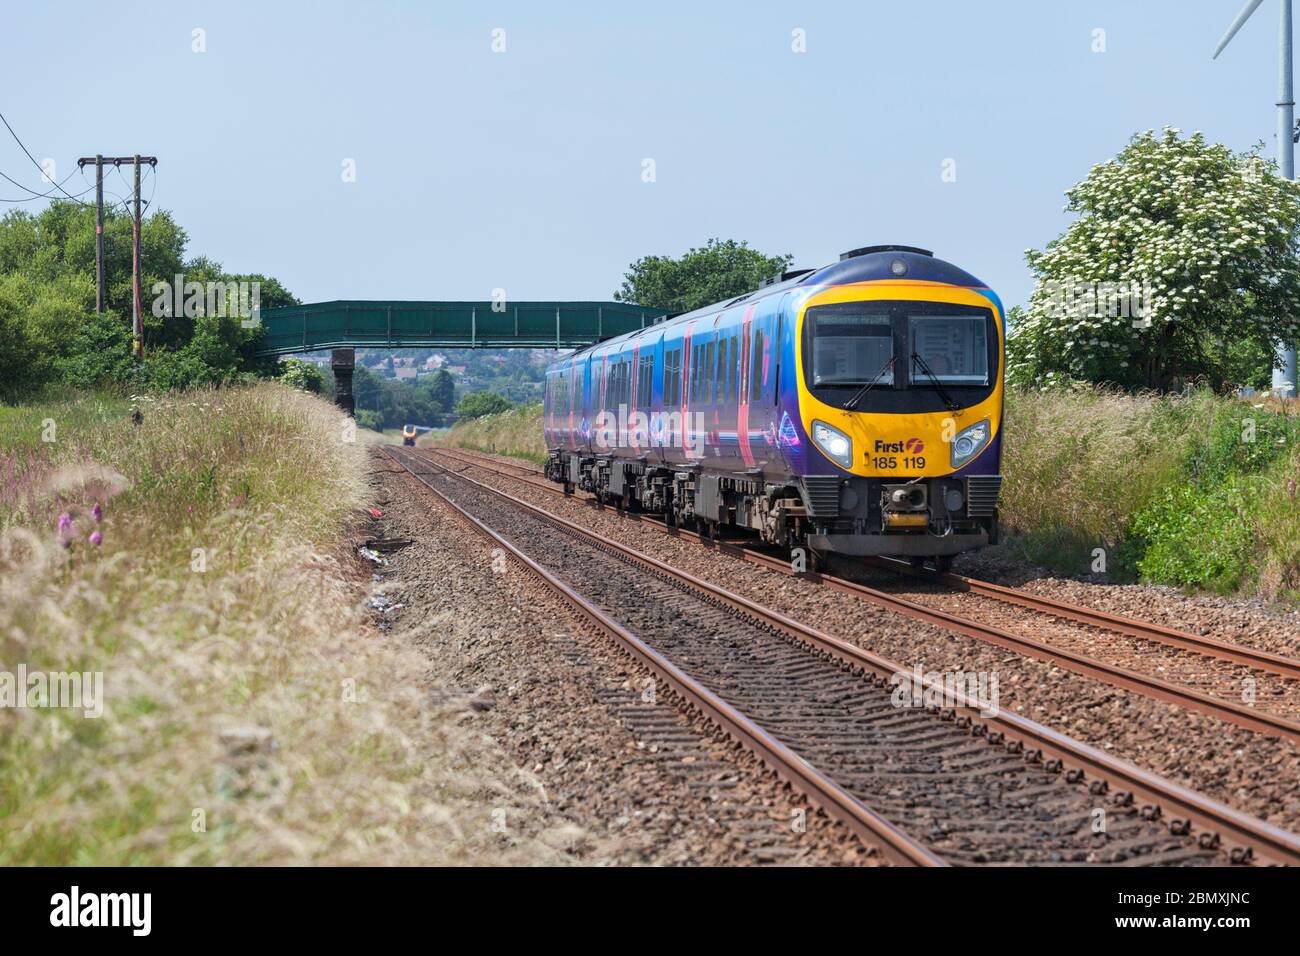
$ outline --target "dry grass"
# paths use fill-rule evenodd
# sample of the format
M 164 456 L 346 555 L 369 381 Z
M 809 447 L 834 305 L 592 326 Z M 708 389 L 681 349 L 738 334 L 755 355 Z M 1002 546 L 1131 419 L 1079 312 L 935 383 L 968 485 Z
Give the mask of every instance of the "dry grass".
M 539 800 L 506 760 L 429 706 L 424 655 L 367 626 L 360 578 L 339 543 L 366 497 L 364 445 L 342 441 L 346 421 L 331 405 L 285 387 L 270 385 L 199 393 L 142 401 L 143 423 L 134 428 L 121 403 L 95 408 L 93 400 L 0 413 L 0 671 L 103 671 L 106 705 L 98 720 L 67 709 L 0 709 L 0 864 L 415 864 L 554 860 L 553 850 L 493 833 L 489 808 Z M 51 417 L 59 427 L 55 444 L 39 441 L 41 421 Z M 59 514 L 73 518 L 62 547 Z M 92 529 L 103 534 L 99 547 L 87 540 Z
M 1067 549 L 1113 548 L 1123 539 L 1132 516 L 1177 474 L 1186 449 L 1182 440 L 1163 426 L 1167 404 L 1178 400 L 1097 390 L 1080 390 L 1068 392 L 1009 392 L 1003 431 L 1005 477 L 999 516 L 1011 532 L 1034 533 Z
M 513 456 L 540 464 L 545 461 L 547 452 L 542 436 L 542 405 L 532 404 L 501 413 L 458 423 L 449 430 L 422 435 L 416 442 L 420 445 L 438 445 Z

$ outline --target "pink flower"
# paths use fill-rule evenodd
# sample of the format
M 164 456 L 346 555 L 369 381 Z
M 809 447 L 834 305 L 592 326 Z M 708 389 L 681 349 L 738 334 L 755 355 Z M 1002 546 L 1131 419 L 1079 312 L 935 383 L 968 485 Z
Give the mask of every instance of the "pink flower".
M 95 522 L 98 523 L 102 521 L 103 513 L 100 505 L 96 503 L 91 510 L 91 514 Z
M 66 532 L 71 528 L 72 522 L 71 514 L 64 513 L 60 515 L 58 522 L 58 529 L 60 533 Z
M 97 547 L 102 544 L 102 535 L 100 531 L 96 530 L 90 535 L 89 540 L 91 544 Z

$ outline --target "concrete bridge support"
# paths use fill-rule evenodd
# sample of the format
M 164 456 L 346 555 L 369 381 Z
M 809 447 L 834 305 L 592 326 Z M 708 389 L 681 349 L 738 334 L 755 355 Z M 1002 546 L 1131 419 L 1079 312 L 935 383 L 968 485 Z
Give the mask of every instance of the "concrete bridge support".
M 331 365 L 334 376 L 336 404 L 350 415 L 355 415 L 355 406 L 352 387 L 355 362 L 355 348 L 338 348 L 331 351 Z

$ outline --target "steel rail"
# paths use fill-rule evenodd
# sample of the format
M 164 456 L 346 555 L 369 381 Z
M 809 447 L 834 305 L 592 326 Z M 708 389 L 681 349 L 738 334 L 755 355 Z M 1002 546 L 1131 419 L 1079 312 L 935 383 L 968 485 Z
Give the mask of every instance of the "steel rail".
M 890 558 L 878 558 L 872 564 L 894 572 L 939 582 L 953 589 L 1024 607 L 1050 615 L 1192 651 L 1210 657 L 1266 671 L 1290 679 L 1300 680 L 1300 660 L 1119 615 L 997 584 L 953 573 L 934 575 L 918 571 L 902 561 Z
M 1266 861 L 1291 865 L 1300 864 L 1300 836 L 1282 829 L 1024 717 L 999 711 L 992 714 L 984 703 L 944 688 L 942 684 L 922 677 L 922 686 L 957 702 L 961 718 L 971 720 L 973 733 L 1002 735 L 999 739 L 1016 741 L 1028 754 L 1060 762 L 1057 769 L 1068 770 L 1076 781 L 1092 778 L 1184 816 L 1171 819 L 1171 828 L 1196 827 L 1208 847 L 1227 837 Z M 915 684 L 913 672 L 886 658 L 794 620 L 568 520 L 459 472 L 444 472 L 455 480 L 465 482 L 515 505 L 610 552 L 693 589 L 842 662 L 872 675 L 879 686 L 903 679 Z
M 473 525 L 475 529 L 494 544 L 504 549 L 607 635 L 611 637 L 683 699 L 820 808 L 846 826 L 868 845 L 876 846 L 893 864 L 922 866 L 947 866 L 947 862 L 899 829 L 821 773 L 737 709 L 699 684 L 676 666 L 551 573 L 512 543 L 469 513 L 388 448 L 384 448 L 389 457 Z
M 873 565 L 927 581 L 934 581 L 959 590 L 1107 630 L 1188 650 L 1208 657 L 1258 669 L 1289 679 L 1300 680 L 1300 660 L 1293 658 L 1117 614 L 950 572 L 937 575 L 915 569 L 908 563 L 895 558 L 881 557 L 869 559 Z M 542 473 L 533 467 L 466 456 L 474 462 L 485 461 L 497 466 L 537 475 Z M 559 491 L 550 482 L 529 481 L 554 491 Z
M 732 553 L 764 568 L 807 579 L 889 610 L 989 644 L 993 644 L 1133 692 L 1258 732 L 1300 743 L 1300 724 L 1287 718 L 1112 664 L 997 627 L 924 605 L 857 582 L 824 573 L 795 571 L 787 561 L 736 545 Z M 661 521 L 624 511 L 628 516 L 678 536 L 693 538 L 727 552 L 731 549 L 689 531 L 671 528 Z M 473 460 L 467 462 L 453 454 L 450 458 L 490 471 L 495 471 Z M 564 495 L 562 489 L 548 488 L 554 493 Z M 542 483 L 520 478 L 532 485 Z M 443 449 L 422 449 L 439 453 Z

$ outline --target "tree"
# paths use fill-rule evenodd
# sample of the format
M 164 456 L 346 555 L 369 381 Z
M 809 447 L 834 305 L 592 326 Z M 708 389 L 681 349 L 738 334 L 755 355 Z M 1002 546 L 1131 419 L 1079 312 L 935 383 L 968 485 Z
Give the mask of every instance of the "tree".
M 140 375 L 130 351 L 132 220 L 121 208 L 109 207 L 105 213 L 106 313 L 95 314 L 95 215 L 93 207 L 67 201 L 54 201 L 39 212 L 13 211 L 0 218 L 0 293 L 6 360 L 21 368 L 21 375 L 5 375 L 4 397 L 14 400 L 46 384 L 56 383 L 81 388 L 150 386 L 175 389 L 195 384 L 235 381 L 250 375 L 279 375 L 275 360 L 254 354 L 263 329 L 244 327 L 242 317 L 231 315 L 234 293 L 226 292 L 226 316 L 206 315 L 206 295 L 197 315 L 160 307 L 155 315 L 155 282 L 170 288 L 177 273 L 192 282 L 260 282 L 260 306 L 268 308 L 297 302 L 276 279 L 257 274 L 229 276 L 218 263 L 201 256 L 185 260 L 186 234 L 165 210 L 156 211 L 142 222 L 141 242 L 145 367 Z
M 1277 176 L 1276 165 L 1261 158 L 1259 146 L 1240 155 L 1195 133 L 1184 140 L 1177 129 L 1139 133 L 1114 160 L 1095 166 L 1085 180 L 1067 191 L 1068 210 L 1080 216 L 1043 251 L 1027 250 L 1026 259 L 1039 280 L 1026 310 L 1016 317 L 1008 341 L 1008 378 L 1030 386 L 1077 380 L 1166 390 L 1203 378 L 1217 388 L 1268 380 L 1273 340 L 1295 341 L 1300 332 L 1300 265 L 1294 241 L 1300 220 L 1300 187 Z
M 281 363 L 280 381 L 291 386 L 313 394 L 321 394 L 324 389 L 324 377 L 320 369 L 316 364 L 293 358 L 288 358 Z
M 447 370 L 441 369 L 433 375 L 428 387 L 430 399 L 440 413 L 445 414 L 450 413 L 455 407 L 455 388 L 454 379 Z
M 511 403 L 504 397 L 494 392 L 479 392 L 467 395 L 462 398 L 456 409 L 461 419 L 466 420 L 477 418 L 506 411 L 512 407 Z
M 693 248 L 677 260 L 666 256 L 645 256 L 633 262 L 625 274 L 622 286 L 614 295 L 615 300 L 676 312 L 688 311 L 757 289 L 761 281 L 782 272 L 792 261 L 791 255 L 769 256 L 751 248 L 743 241 L 709 239 L 704 247 Z

